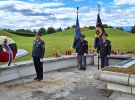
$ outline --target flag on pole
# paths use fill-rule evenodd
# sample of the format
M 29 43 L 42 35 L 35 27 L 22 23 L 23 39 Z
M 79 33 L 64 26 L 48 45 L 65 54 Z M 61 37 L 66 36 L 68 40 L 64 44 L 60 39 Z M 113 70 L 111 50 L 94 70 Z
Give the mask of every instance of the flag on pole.
M 74 38 L 73 47 L 75 49 L 79 47 L 80 45 L 80 41 L 81 33 L 79 24 L 78 15 L 78 6 L 77 8 L 77 17 L 76 21 L 75 34 Z
M 96 30 L 95 37 L 94 46 L 95 50 L 97 48 L 100 41 L 100 40 L 102 33 L 106 32 L 105 31 L 104 28 L 102 24 L 102 21 L 101 21 L 99 13 L 98 13 L 97 17 Z

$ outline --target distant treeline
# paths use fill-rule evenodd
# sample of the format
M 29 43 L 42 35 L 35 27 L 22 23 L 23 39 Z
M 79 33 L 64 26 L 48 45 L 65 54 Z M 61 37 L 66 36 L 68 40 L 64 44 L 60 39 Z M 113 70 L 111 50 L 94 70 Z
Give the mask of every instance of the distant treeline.
M 26 29 L 19 29 L 15 30 L 7 29 L 3 28 L 5 29 L 0 29 L 8 32 L 9 32 L 13 34 L 20 35 L 21 36 L 32 37 L 36 34 L 34 33 L 38 33 L 36 32 L 40 33 L 42 35 L 51 34 L 59 32 L 65 30 L 73 28 L 75 28 L 75 25 L 70 26 L 72 27 L 68 26 L 67 28 L 62 29 L 61 27 L 57 29 L 53 28 L 54 27 L 49 27 L 46 29 L 42 27 L 40 29 L 36 30 L 31 30 L 33 31 Z M 96 29 L 96 27 L 94 26 L 87 26 L 89 27 L 85 26 L 83 27 L 86 28 L 87 28 L 91 30 Z M 113 27 L 106 24 L 103 24 L 104 28 L 113 28 Z M 135 25 L 134 25 L 131 30 L 130 32 L 133 33 L 135 33 Z M 124 31 L 122 27 L 116 27 L 116 29 L 123 31 Z

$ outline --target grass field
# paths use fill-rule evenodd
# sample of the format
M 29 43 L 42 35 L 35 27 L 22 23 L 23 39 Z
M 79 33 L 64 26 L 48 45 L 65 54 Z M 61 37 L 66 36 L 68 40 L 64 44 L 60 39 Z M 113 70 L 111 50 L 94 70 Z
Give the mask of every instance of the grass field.
M 40 38 L 45 41 L 46 46 L 46 50 L 45 57 L 52 57 L 53 53 L 57 51 L 58 50 L 60 50 L 62 54 L 66 54 L 65 53 L 66 50 L 71 48 L 73 43 L 74 33 L 74 29 L 67 29 L 69 30 L 64 30 L 64 31 L 48 35 L 45 35 Z M 108 35 L 108 39 L 111 40 L 112 49 L 114 50 L 118 50 L 118 49 L 124 52 L 125 54 L 128 51 L 135 51 L 135 44 L 134 46 L 135 41 L 134 36 L 135 38 L 135 34 L 128 33 L 123 31 L 109 28 L 106 28 L 105 30 Z M 31 58 L 32 45 L 35 38 L 36 37 L 28 37 L 18 36 L 4 31 L 0 30 L 0 35 L 4 35 L 9 37 L 13 39 L 17 44 L 18 48 L 27 50 L 29 53 L 28 55 L 20 58 L 15 59 L 14 61 L 19 61 L 30 60 Z M 81 28 L 82 35 L 83 34 L 85 34 L 86 38 L 84 38 L 88 41 L 89 47 L 90 45 L 92 50 L 93 50 L 94 38 L 95 30 L 91 30 L 86 28 Z M 72 51 L 74 51 L 73 49 Z

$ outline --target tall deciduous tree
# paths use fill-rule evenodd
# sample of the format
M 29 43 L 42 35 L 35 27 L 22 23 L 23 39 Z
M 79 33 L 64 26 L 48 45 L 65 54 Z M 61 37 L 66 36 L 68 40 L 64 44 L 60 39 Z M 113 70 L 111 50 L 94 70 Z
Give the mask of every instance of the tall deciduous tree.
M 52 27 L 48 27 L 47 34 L 50 34 L 55 33 L 55 29 Z
M 61 27 L 57 29 L 57 32 L 61 32 L 62 31 Z
M 116 29 L 124 31 L 122 27 L 116 27 Z
M 68 25 L 67 29 L 71 29 L 70 25 L 69 27 Z
M 130 33 L 135 33 L 135 25 L 134 25 L 131 30 Z
M 40 34 L 45 35 L 46 33 L 46 29 L 42 27 L 38 30 L 39 35 Z
M 75 25 L 72 25 L 72 28 L 75 28 Z
M 103 24 L 104 28 L 108 28 L 108 25 L 107 24 Z
M 36 28 L 35 30 L 34 28 L 33 33 L 37 33 Z
M 89 30 L 90 28 L 91 30 L 96 28 L 94 27 L 96 26 L 89 26 Z

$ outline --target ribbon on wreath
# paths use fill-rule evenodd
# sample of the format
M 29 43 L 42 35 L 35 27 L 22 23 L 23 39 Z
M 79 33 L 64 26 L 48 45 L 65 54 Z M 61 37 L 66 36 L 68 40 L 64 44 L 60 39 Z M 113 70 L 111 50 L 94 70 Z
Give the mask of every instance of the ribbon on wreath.
M 8 44 L 7 45 L 8 40 L 6 38 L 4 41 L 4 48 L 9 55 L 9 57 L 8 64 L 6 65 L 10 66 L 13 59 L 13 54 Z

